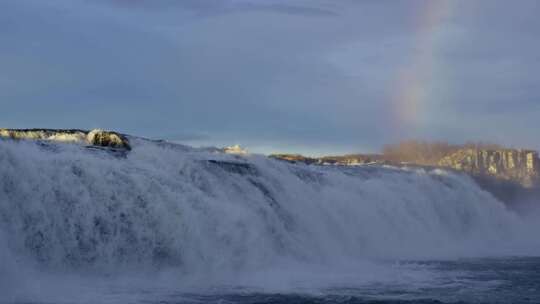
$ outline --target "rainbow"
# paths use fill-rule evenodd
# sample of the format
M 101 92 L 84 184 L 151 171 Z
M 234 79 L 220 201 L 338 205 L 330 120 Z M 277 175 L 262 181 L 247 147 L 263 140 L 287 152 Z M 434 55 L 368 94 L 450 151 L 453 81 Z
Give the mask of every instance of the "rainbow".
M 436 96 L 432 96 L 437 85 L 435 82 L 438 75 L 436 57 L 440 38 L 440 30 L 445 24 L 452 11 L 452 0 L 429 0 L 420 15 L 419 21 L 416 27 L 418 34 L 416 38 L 414 54 L 411 58 L 410 63 L 400 70 L 395 84 L 392 88 L 391 95 L 393 114 L 394 129 L 401 133 L 405 130 L 413 131 L 419 128 L 422 123 L 427 119 L 428 111 Z

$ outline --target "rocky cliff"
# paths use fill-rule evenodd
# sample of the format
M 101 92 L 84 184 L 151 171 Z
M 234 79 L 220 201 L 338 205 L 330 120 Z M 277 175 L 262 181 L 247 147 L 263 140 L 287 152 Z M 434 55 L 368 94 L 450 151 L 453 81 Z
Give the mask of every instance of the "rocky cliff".
M 377 163 L 380 164 L 390 164 L 398 166 L 409 165 L 414 165 L 434 167 L 443 167 L 465 172 L 476 178 L 488 178 L 504 182 L 511 182 L 526 188 L 540 187 L 540 160 L 537 152 L 531 150 L 509 149 L 486 149 L 465 148 L 458 149 L 447 155 L 432 163 L 426 163 L 420 160 L 412 160 L 405 162 L 397 161 L 384 155 L 374 154 L 367 155 L 359 154 L 340 156 L 331 156 L 314 158 L 293 154 L 282 154 L 272 155 L 271 157 L 291 162 L 299 162 L 308 164 L 327 165 L 357 165 Z
M 325 157 L 313 158 L 295 154 L 284 154 L 270 155 L 274 158 L 295 163 L 302 163 L 310 165 L 342 165 L 340 166 L 375 164 L 389 164 L 393 166 L 417 166 L 431 168 L 441 167 L 463 172 L 471 176 L 482 188 L 510 206 L 515 207 L 525 204 L 539 202 L 540 192 L 540 161 L 537 151 L 528 150 L 497 148 L 493 149 L 467 147 L 467 148 L 455 149 L 439 158 L 433 158 L 432 162 L 425 163 L 425 158 L 409 158 L 405 162 L 384 154 L 365 155 L 357 154 L 342 156 Z
M 100 147 L 127 150 L 131 150 L 129 142 L 126 136 L 122 134 L 114 132 L 101 130 L 97 129 L 89 131 L 74 129 L 67 130 L 45 129 L 0 129 L 0 139 L 25 140 L 35 140 L 44 141 L 63 142 L 83 144 L 95 147 Z
M 456 152 L 441 159 L 438 164 L 439 166 L 452 168 L 457 170 L 464 171 L 472 175 L 479 176 L 490 176 L 498 179 L 516 182 L 525 187 L 530 188 L 538 185 L 540 180 L 540 160 L 536 151 L 528 150 L 506 149 L 493 150 L 471 149 L 464 149 Z

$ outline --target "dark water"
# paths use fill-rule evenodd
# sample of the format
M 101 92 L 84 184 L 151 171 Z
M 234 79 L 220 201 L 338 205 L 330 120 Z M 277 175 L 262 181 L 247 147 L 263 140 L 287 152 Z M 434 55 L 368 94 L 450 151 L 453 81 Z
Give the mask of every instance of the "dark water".
M 251 288 L 218 288 L 212 292 L 202 293 L 177 293 L 173 292 L 165 293 L 146 291 L 145 296 L 135 301 L 141 303 L 259 303 L 318 303 L 440 303 L 540 303 L 540 258 L 501 258 L 496 259 L 465 259 L 450 261 L 408 262 L 408 267 L 412 269 L 420 269 L 436 275 L 426 281 L 421 282 L 403 281 L 396 283 L 370 283 L 358 285 L 354 282 L 350 282 L 350 286 L 325 288 L 314 290 L 302 289 L 276 293 L 260 292 Z M 121 302 L 122 296 L 117 299 Z

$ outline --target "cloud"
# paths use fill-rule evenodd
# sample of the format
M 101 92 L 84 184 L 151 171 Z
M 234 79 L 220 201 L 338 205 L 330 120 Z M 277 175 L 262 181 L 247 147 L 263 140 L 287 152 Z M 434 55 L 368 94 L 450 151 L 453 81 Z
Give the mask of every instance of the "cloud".
M 175 1 L 79 0 L 23 1 L 8 0 L 0 2 L 0 65 L 4 68 L 0 75 L 0 121 L 10 127 L 109 128 L 144 136 L 203 142 L 207 144 L 233 142 L 268 150 L 272 147 L 322 151 L 375 150 L 383 144 L 403 136 L 460 141 L 475 137 L 512 142 L 513 135 L 520 133 L 519 143 L 536 145 L 533 134 L 520 132 L 525 125 L 532 129 L 540 126 L 532 113 L 537 113 L 540 88 L 535 81 L 540 64 L 540 45 L 536 38 L 540 27 L 533 13 L 534 2 L 524 1 L 512 7 L 501 1 L 453 1 L 453 14 L 429 30 L 421 25 L 426 9 L 424 1 Z M 430 94 L 423 109 L 425 115 L 416 125 L 397 128 L 394 122 L 395 104 L 392 100 L 400 73 L 412 68 L 423 55 L 434 60 L 420 82 Z M 504 131 L 493 127 L 500 120 L 504 121 Z M 417 43 L 423 39 L 433 44 Z
M 104 3 L 108 3 L 122 8 L 139 9 L 163 9 L 178 8 L 191 10 L 203 14 L 208 14 L 229 13 L 239 11 L 272 11 L 285 14 L 315 16 L 338 16 L 335 10 L 336 4 L 331 5 L 329 1 L 281 1 L 277 0 L 269 1 L 239 0 L 207 0 L 203 1 L 197 0 L 166 0 L 162 1 L 144 0 L 98 0 Z

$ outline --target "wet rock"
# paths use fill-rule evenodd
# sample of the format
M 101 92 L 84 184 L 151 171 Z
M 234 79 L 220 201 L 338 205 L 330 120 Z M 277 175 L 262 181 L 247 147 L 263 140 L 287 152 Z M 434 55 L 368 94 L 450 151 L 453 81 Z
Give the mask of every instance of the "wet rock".
M 100 130 L 93 130 L 88 133 L 86 137 L 86 141 L 90 144 L 95 146 L 115 148 L 116 149 L 120 149 L 131 150 L 128 139 L 123 135 L 115 132 Z
M 89 131 L 74 129 L 58 130 L 60 129 L 0 129 L 0 138 L 14 140 L 36 140 L 42 142 L 50 142 L 75 143 L 108 148 L 119 149 L 127 151 L 131 150 L 131 147 L 127 138 L 127 137 L 117 132 L 107 131 L 97 129 Z

